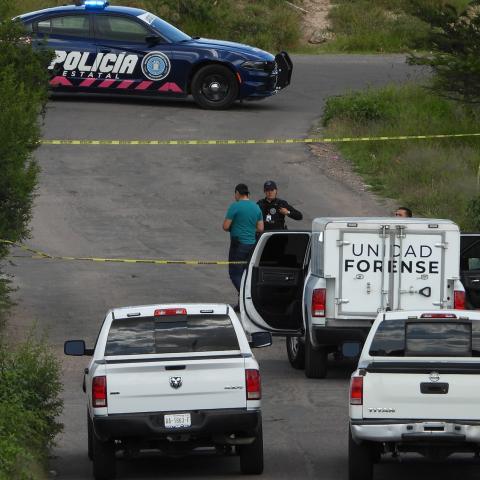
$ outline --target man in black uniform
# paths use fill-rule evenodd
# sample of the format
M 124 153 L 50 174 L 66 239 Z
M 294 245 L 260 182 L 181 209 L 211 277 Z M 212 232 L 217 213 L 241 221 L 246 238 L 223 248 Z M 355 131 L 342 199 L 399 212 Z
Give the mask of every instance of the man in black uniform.
M 285 217 L 289 217 L 295 220 L 302 220 L 303 216 L 301 212 L 295 209 L 284 200 L 277 198 L 277 184 L 273 181 L 269 180 L 264 183 L 265 198 L 261 199 L 257 203 L 263 213 L 264 227 L 264 231 L 279 230 L 283 230 L 287 229 L 285 222 Z

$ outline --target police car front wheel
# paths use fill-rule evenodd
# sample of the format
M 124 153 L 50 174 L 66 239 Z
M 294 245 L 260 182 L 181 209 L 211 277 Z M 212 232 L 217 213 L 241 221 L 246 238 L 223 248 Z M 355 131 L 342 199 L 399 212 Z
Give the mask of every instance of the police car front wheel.
M 227 67 L 220 65 L 207 65 L 199 70 L 193 78 L 191 91 L 194 99 L 200 107 L 208 109 L 225 109 L 231 106 L 237 98 L 239 88 L 238 83 L 232 71 Z

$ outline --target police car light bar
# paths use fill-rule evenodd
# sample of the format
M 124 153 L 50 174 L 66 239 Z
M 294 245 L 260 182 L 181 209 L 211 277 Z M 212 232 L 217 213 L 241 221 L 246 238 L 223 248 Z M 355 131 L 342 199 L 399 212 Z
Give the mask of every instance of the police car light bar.
M 108 0 L 85 0 L 84 5 L 86 9 L 102 9 L 108 6 L 109 4 Z

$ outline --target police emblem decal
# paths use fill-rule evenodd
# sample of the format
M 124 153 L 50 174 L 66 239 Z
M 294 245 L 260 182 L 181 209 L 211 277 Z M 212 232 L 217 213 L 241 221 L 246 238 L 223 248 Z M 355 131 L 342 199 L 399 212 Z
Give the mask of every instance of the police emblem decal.
M 177 389 L 181 387 L 183 383 L 182 378 L 183 377 L 170 377 L 169 381 L 172 388 Z
M 276 212 L 276 208 L 271 208 L 270 210 L 270 214 L 272 215 L 276 214 L 277 210 Z
M 165 79 L 169 75 L 171 68 L 171 64 L 169 58 L 162 52 L 155 51 L 147 54 L 144 58 L 141 65 L 142 71 L 145 77 L 153 81 L 159 81 Z

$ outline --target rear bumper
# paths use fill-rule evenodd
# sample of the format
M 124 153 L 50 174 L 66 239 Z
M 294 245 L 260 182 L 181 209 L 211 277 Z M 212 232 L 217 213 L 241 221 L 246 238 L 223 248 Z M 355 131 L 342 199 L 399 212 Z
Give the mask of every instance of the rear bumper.
M 133 414 L 118 414 L 99 417 L 93 417 L 93 424 L 96 435 L 103 440 L 114 439 L 127 439 L 160 440 L 176 435 L 187 435 L 193 440 L 197 439 L 210 440 L 215 443 L 232 444 L 243 443 L 243 439 L 251 442 L 261 429 L 261 411 L 248 411 L 244 409 L 228 409 L 224 410 L 190 411 L 192 425 L 188 427 L 176 428 L 164 428 L 164 415 L 177 412 L 157 412 Z M 184 411 L 180 413 L 188 413 Z
M 312 342 L 314 347 L 323 345 L 330 346 L 334 345 L 339 346 L 346 342 L 358 342 L 363 345 L 370 330 L 371 322 L 368 322 L 368 327 L 344 327 L 312 326 Z
M 480 421 L 452 420 L 445 421 L 431 420 L 413 420 L 404 419 L 393 422 L 386 420 L 351 420 L 351 430 L 353 439 L 361 444 L 362 441 L 385 442 L 396 442 L 408 444 L 413 442 L 422 444 L 467 442 L 470 443 L 480 443 Z

